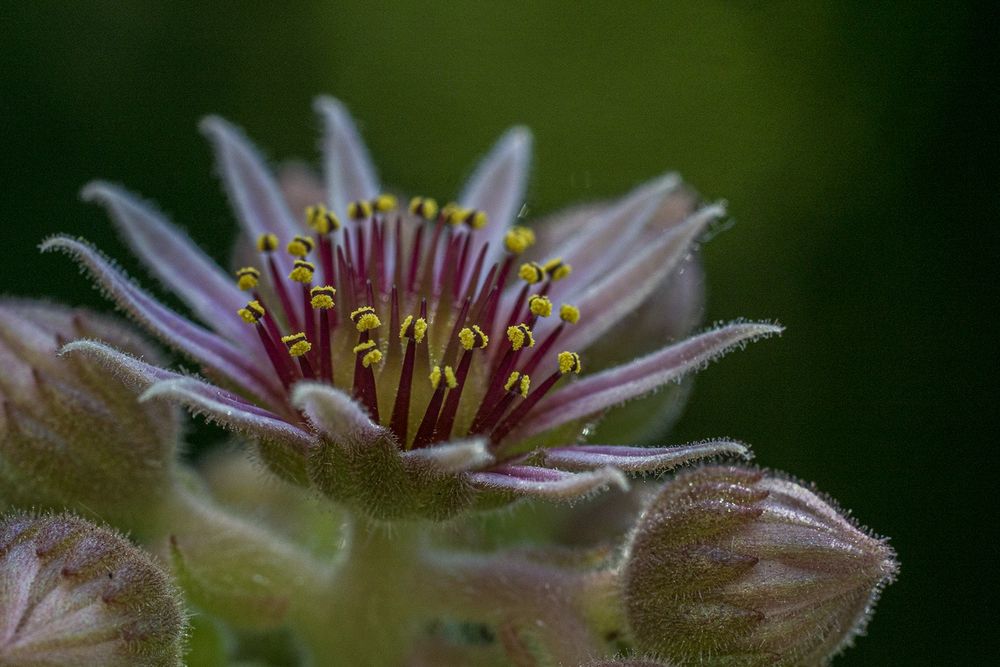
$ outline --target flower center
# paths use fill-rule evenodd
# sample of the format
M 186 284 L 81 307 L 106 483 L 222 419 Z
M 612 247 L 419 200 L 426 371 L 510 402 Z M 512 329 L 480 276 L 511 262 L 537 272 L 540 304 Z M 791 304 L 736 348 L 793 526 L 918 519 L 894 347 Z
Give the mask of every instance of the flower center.
M 553 353 L 554 371 L 532 389 L 531 376 L 548 355 L 567 325 L 578 322 L 579 310 L 565 303 L 558 310 L 559 323 L 537 343 L 533 331 L 539 319 L 552 316 L 554 308 L 548 294 L 552 282 L 565 278 L 573 269 L 559 257 L 540 264 L 527 261 L 514 270 L 516 258 L 536 242 L 533 231 L 518 225 L 505 234 L 503 260 L 485 268 L 488 242 L 477 242 L 476 232 L 488 224 L 487 213 L 449 204 L 440 209 L 431 198 L 414 197 L 407 212 L 398 211 L 395 197 L 383 194 L 371 201 L 352 201 L 346 209 L 350 219 L 346 225 L 321 204 L 307 208 L 306 220 L 314 235 L 292 237 L 285 246 L 290 262 L 279 255 L 279 238 L 269 233 L 256 239 L 263 269 L 244 267 L 235 272 L 239 287 L 253 297 L 237 314 L 257 330 L 265 356 L 286 390 L 301 379 L 320 381 L 350 391 L 375 421 L 390 429 L 405 449 L 419 448 L 466 434 L 487 437 L 496 447 L 526 417 L 564 375 L 581 371 L 580 356 L 571 352 Z M 524 283 L 519 290 L 505 290 L 513 273 Z

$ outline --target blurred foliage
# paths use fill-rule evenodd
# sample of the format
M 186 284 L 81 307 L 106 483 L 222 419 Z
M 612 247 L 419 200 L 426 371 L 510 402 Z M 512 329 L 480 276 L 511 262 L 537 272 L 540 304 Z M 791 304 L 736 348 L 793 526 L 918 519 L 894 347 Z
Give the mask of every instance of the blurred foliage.
M 101 301 L 65 260 L 35 255 L 34 244 L 56 230 L 86 235 L 139 274 L 97 209 L 78 203 L 77 189 L 94 176 L 119 181 L 155 200 L 216 256 L 225 260 L 235 228 L 194 125 L 201 115 L 215 111 L 243 125 L 271 157 L 316 159 L 317 123 L 309 108 L 312 96 L 325 91 L 344 99 L 358 119 L 386 182 L 447 198 L 501 129 L 524 122 L 536 132 L 537 156 L 528 206 L 537 215 L 580 200 L 605 198 L 668 169 L 679 169 L 707 198 L 727 198 L 736 225 L 706 245 L 711 318 L 778 318 L 789 333 L 720 362 L 701 376 L 676 439 L 729 435 L 753 442 L 760 462 L 814 481 L 876 530 L 892 536 L 903 565 L 901 580 L 888 591 L 867 637 L 838 664 L 975 664 L 987 645 L 985 633 L 968 636 L 967 621 L 987 612 L 976 576 L 997 553 L 985 530 L 969 524 L 986 483 L 977 476 L 994 404 L 986 399 L 982 369 L 996 368 L 969 332 L 994 307 L 985 300 L 990 283 L 975 272 L 996 260 L 995 203 L 985 155 L 996 152 L 996 89 L 984 50 L 997 36 L 985 3 L 736 2 L 687 0 L 669 3 L 544 2 L 524 3 L 243 3 L 55 2 L 2 4 L 2 117 L 4 292 L 97 304 Z

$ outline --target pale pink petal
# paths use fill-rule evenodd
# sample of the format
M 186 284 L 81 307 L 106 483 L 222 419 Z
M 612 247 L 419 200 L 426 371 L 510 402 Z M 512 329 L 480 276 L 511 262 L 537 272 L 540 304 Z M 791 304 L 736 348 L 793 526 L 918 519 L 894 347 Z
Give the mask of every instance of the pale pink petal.
M 106 207 L 116 228 L 133 251 L 143 262 L 145 267 L 168 289 L 178 295 L 205 324 L 252 349 L 257 345 L 255 333 L 237 318 L 229 316 L 243 306 L 248 297 L 237 288 L 233 277 L 225 273 L 181 230 L 169 222 L 153 206 L 119 187 L 105 182 L 96 181 L 87 185 L 82 192 L 83 199 L 100 203 Z
M 546 399 L 523 426 L 510 436 L 514 439 L 528 437 L 548 430 L 562 424 L 592 415 L 613 406 L 646 394 L 670 382 L 677 381 L 689 372 L 698 369 L 732 349 L 752 341 L 782 333 L 783 327 L 768 323 L 740 322 L 721 327 L 669 346 L 632 362 L 586 377 L 569 385 Z
M 446 472 L 462 472 L 484 468 L 494 462 L 494 457 L 489 451 L 487 441 L 483 439 L 471 439 L 473 440 L 451 442 L 404 452 L 403 456 L 404 460 L 410 459 L 430 462 L 439 469 Z
M 724 213 L 724 209 L 717 205 L 703 208 L 677 227 L 664 233 L 658 241 L 638 248 L 634 256 L 578 295 L 569 299 L 580 309 L 583 318 L 580 325 L 573 327 L 560 343 L 566 349 L 578 351 L 584 349 L 621 322 L 623 318 L 645 301 L 649 296 L 692 250 L 693 244 L 709 223 Z
M 482 242 L 474 249 L 478 250 L 482 243 L 489 243 L 485 265 L 489 266 L 500 258 L 503 252 L 503 239 L 510 225 L 523 205 L 532 149 L 532 136 L 527 128 L 518 126 L 510 129 L 500 138 L 477 168 L 459 196 L 459 203 L 465 206 L 485 211 L 488 217 L 488 225 L 476 233 Z
M 623 473 L 617 469 L 608 467 L 592 471 L 574 473 L 526 465 L 502 465 L 490 470 L 470 473 L 468 478 L 474 487 L 484 491 L 507 493 L 516 496 L 529 497 L 553 500 L 573 500 L 613 485 L 627 491 L 629 485 Z
M 329 385 L 312 382 L 300 382 L 293 387 L 292 404 L 302 410 L 313 426 L 328 436 L 335 443 L 344 441 L 363 442 L 389 436 L 387 431 L 372 421 L 363 407 L 346 393 Z
M 227 391 L 191 377 L 184 377 L 154 383 L 140 397 L 141 401 L 160 399 L 182 404 L 194 414 L 202 417 L 207 421 L 218 424 L 243 435 L 263 440 L 285 444 L 300 452 L 306 452 L 313 444 L 313 437 L 306 431 L 288 422 L 278 415 L 258 407 Z
M 668 470 L 696 460 L 721 456 L 732 456 L 746 459 L 750 457 L 749 448 L 741 443 L 729 440 L 716 440 L 669 447 L 645 447 L 602 445 L 575 445 L 543 449 L 541 453 L 544 465 L 569 470 L 589 470 L 610 466 L 625 472 L 636 473 L 658 472 Z
M 101 342 L 88 340 L 76 340 L 66 344 L 59 351 L 59 355 L 80 355 L 97 362 L 128 387 L 138 394 L 144 391 L 150 386 L 158 381 L 183 378 L 181 374 L 153 365 Z
M 239 129 L 223 119 L 215 116 L 209 116 L 202 120 L 199 127 L 215 148 L 219 172 L 234 209 L 246 235 L 253 239 L 264 233 L 275 233 L 283 243 L 300 232 L 302 228 L 291 215 L 274 178 L 258 151 Z
M 84 241 L 57 235 L 43 242 L 40 247 L 43 252 L 60 251 L 73 258 L 91 275 L 107 298 L 112 300 L 139 324 L 172 348 L 191 357 L 234 384 L 258 396 L 274 398 L 277 394 L 276 380 L 265 377 L 251 362 L 261 355 L 249 355 L 233 346 L 231 342 L 193 323 L 161 304 L 147 293 L 135 285 L 95 248 Z
M 558 255 L 573 266 L 573 272 L 565 279 L 554 283 L 550 292 L 553 298 L 560 298 L 568 294 L 575 294 L 635 254 L 643 246 L 637 242 L 652 217 L 660 208 L 665 197 L 679 186 L 681 181 L 677 174 L 670 173 L 640 186 L 618 201 L 596 213 L 582 225 L 578 232 L 559 249 Z
M 345 217 L 348 203 L 355 200 L 370 200 L 379 194 L 379 182 L 366 147 L 354 122 L 343 104 L 332 97 L 322 96 L 315 101 L 314 107 L 323 120 L 325 131 L 322 146 L 328 205 L 338 216 Z

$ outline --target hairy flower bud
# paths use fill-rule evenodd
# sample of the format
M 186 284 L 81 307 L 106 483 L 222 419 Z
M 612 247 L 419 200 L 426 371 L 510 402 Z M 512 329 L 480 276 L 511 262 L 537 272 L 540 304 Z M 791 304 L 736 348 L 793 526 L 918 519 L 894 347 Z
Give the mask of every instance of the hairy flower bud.
M 179 595 L 153 560 L 118 534 L 71 515 L 34 516 L 20 513 L 0 518 L 0 664 L 12 666 L 101 665 L 105 667 L 181 665 L 185 620 Z
M 821 664 L 847 645 L 861 631 L 882 588 L 893 578 L 897 569 L 893 551 L 886 543 L 858 527 L 820 497 L 791 480 L 758 470 L 712 466 L 685 472 L 664 487 L 640 521 L 628 551 L 623 581 L 628 619 L 639 648 L 687 665 L 692 660 L 744 665 L 786 665 Z
M 138 404 L 134 392 L 92 360 L 74 354 L 58 355 L 64 343 L 79 338 L 110 339 L 133 355 L 157 358 L 153 351 L 114 320 L 81 310 L 25 300 L 0 299 L 0 434 L 0 506 L 71 507 L 83 513 L 93 513 L 114 524 L 135 529 L 150 519 L 150 510 L 168 488 L 179 424 L 176 410 L 161 403 Z

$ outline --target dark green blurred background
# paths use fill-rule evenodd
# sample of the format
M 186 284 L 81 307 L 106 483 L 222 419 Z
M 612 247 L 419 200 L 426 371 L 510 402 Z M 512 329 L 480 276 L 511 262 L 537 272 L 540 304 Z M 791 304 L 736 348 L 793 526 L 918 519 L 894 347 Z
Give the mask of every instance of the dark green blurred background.
M 996 261 L 996 184 L 985 158 L 997 154 L 995 61 L 985 51 L 998 35 L 986 9 L 959 3 L 726 2 L 481 4 L 408 2 L 390 6 L 361 1 L 266 8 L 264 3 L 38 2 L 0 5 L 2 64 L 2 292 L 101 304 L 65 258 L 36 255 L 37 241 L 57 231 L 86 235 L 113 254 L 125 257 L 100 210 L 77 201 L 78 188 L 94 176 L 119 181 L 157 201 L 220 259 L 236 230 L 212 170 L 211 155 L 194 127 L 202 114 L 216 111 L 239 123 L 273 158 L 316 158 L 317 124 L 309 105 L 315 93 L 333 93 L 351 106 L 387 182 L 446 198 L 504 127 L 522 121 L 535 131 L 537 155 L 528 204 L 537 215 L 569 203 L 613 195 L 667 169 L 677 169 L 708 198 L 726 197 L 736 225 L 704 247 L 710 287 L 709 319 L 776 318 L 789 327 L 786 335 L 725 359 L 702 374 L 677 439 L 730 435 L 753 443 L 760 462 L 814 481 L 876 531 L 891 536 L 902 560 L 902 577 L 887 591 L 869 633 L 838 665 L 985 664 L 995 613 L 986 574 L 996 565 L 993 401 L 986 398 L 985 375 L 996 370 L 987 267 Z

